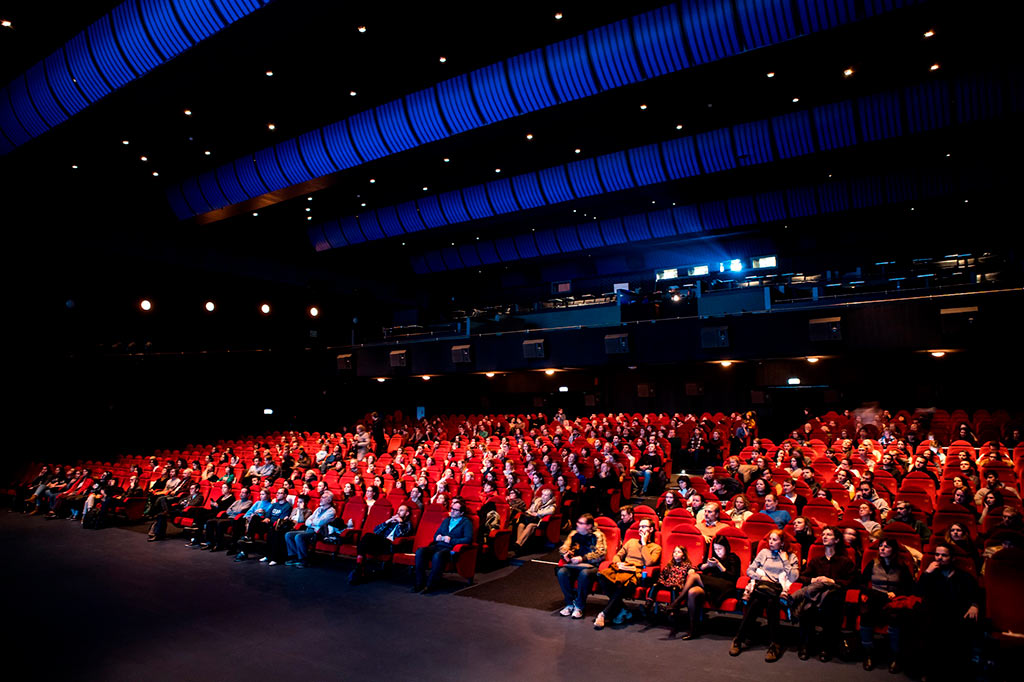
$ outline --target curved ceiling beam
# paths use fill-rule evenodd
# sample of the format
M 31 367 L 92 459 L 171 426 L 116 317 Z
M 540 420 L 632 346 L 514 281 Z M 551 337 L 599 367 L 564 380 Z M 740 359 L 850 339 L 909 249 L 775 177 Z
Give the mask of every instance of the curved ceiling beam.
M 992 118 L 1004 115 L 1000 80 L 990 76 L 964 76 L 950 80 L 937 78 L 917 85 L 848 100 L 594 157 L 398 204 L 312 226 L 308 231 L 312 246 L 321 251 L 565 202 L 575 199 L 783 160 Z M 524 247 L 534 255 L 538 248 Z M 602 244 L 599 234 L 594 245 Z
M 891 11 L 921 0 L 868 0 L 862 4 L 846 0 L 688 0 L 683 0 L 478 69 L 235 160 L 168 188 L 167 198 L 180 220 L 202 215 L 205 223 L 232 215 L 226 208 L 258 198 L 260 205 L 272 204 L 297 194 L 287 189 L 395 153 L 503 120 L 726 57 Z
M 105 96 L 139 78 L 193 46 L 265 5 L 270 0 L 126 0 L 73 38 L 59 49 L 18 76 L 0 91 L 0 155 L 4 155 L 66 121 Z

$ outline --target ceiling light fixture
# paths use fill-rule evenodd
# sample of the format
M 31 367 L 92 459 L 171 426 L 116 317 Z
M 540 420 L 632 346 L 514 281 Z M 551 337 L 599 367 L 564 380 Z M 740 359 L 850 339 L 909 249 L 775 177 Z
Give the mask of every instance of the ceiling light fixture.
M 445 56 L 440 56 L 439 58 L 439 62 L 442 63 L 446 63 L 447 59 Z
M 359 205 L 362 207 L 366 207 L 368 205 L 364 202 L 363 202 Z
M 935 35 L 935 31 L 933 30 L 929 30 L 923 33 L 924 38 L 929 38 L 934 36 Z
M 379 383 L 383 383 L 386 382 L 386 378 L 382 377 L 379 377 L 375 380 Z
M 151 301 L 147 299 L 142 299 L 139 304 L 140 309 L 147 312 L 152 309 L 152 305 Z
M 370 178 L 369 181 L 370 184 L 373 184 L 377 181 L 373 178 Z
M 271 308 L 269 304 L 264 303 L 260 307 L 260 312 L 265 315 L 269 314 L 271 312 Z
M 557 20 L 561 20 L 563 17 L 564 16 L 562 12 L 557 12 L 554 14 L 554 18 Z
M 526 139 L 529 140 L 533 140 L 534 137 L 532 133 L 528 133 L 527 135 L 526 133 Z
M 943 357 L 946 353 L 943 351 L 931 351 L 930 354 L 932 357 L 939 358 Z
M 444 163 L 448 163 L 450 162 L 450 158 L 448 157 L 444 157 L 443 160 Z
M 276 129 L 276 128 L 275 124 L 271 123 L 268 123 L 267 128 L 272 131 Z
M 265 75 L 268 77 L 272 77 L 274 74 L 274 72 L 269 70 L 265 72 Z
M 159 173 L 157 171 L 153 171 L 151 176 L 158 177 Z
M 799 378 L 795 377 L 791 377 L 787 379 L 787 384 L 790 385 L 799 385 L 801 384 L 801 380 Z
M 4 20 L 0 20 L 0 26 L 13 29 L 13 25 L 11 21 L 6 19 Z
M 854 73 L 854 69 L 850 68 L 848 68 L 843 71 L 843 75 L 846 77 L 851 77 Z
M 431 378 L 431 376 L 429 375 L 423 375 L 422 378 L 425 381 L 429 381 Z
M 575 148 L 574 151 L 575 154 L 579 154 L 581 153 L 581 149 L 579 148 Z
M 678 124 L 675 126 L 676 130 L 680 130 L 684 127 L 683 126 L 682 124 Z
M 940 66 L 938 63 L 933 63 L 929 68 L 929 70 L 934 72 L 935 71 L 939 70 Z
M 733 361 L 724 360 L 719 363 L 721 367 L 726 368 L 731 367 L 733 363 L 731 362 Z
M 495 168 L 495 173 L 500 173 L 501 171 L 501 169 L 499 168 Z
M 319 316 L 319 310 L 316 306 L 312 306 L 308 309 L 308 313 L 311 317 L 315 318 Z
M 799 98 L 798 97 L 794 97 L 792 100 L 793 103 L 795 103 L 799 102 Z
M 640 107 L 641 110 L 645 110 L 647 109 L 647 105 L 645 104 L 641 104 Z
M 494 378 L 495 374 L 494 372 L 486 372 L 485 375 L 488 378 Z
M 146 156 L 141 156 L 140 159 L 142 162 L 146 162 L 148 161 L 148 157 Z
M 544 373 L 548 376 L 552 376 L 555 374 L 555 370 L 551 369 L 547 369 Z
M 353 97 L 357 95 L 357 93 L 355 90 L 351 90 L 349 93 L 349 95 Z
M 811 363 L 812 364 L 819 362 L 820 358 L 811 356 L 813 357 L 807 357 L 807 362 Z
M 427 186 L 423 186 L 425 187 L 422 187 L 422 191 L 428 191 L 428 187 Z
M 367 29 L 366 26 L 358 26 L 356 30 L 360 33 L 365 33 Z
M 214 312 L 215 308 L 215 303 L 211 300 L 212 301 L 207 301 L 204 305 L 205 310 L 208 312 Z
M 193 113 L 190 109 L 185 109 L 184 111 L 184 115 L 188 116 L 192 116 L 192 112 Z
M 768 72 L 766 75 L 767 78 L 774 78 L 776 74 L 774 73 L 776 72 Z
M 203 155 L 210 156 L 212 152 L 209 150 L 205 150 Z
M 252 215 L 253 217 L 257 217 L 259 215 L 258 212 L 253 212 Z
M 129 140 L 122 140 L 122 144 L 125 145 L 129 145 Z
M 311 212 L 311 207 L 308 207 L 304 210 L 307 212 Z
M 71 165 L 72 169 L 78 169 L 78 165 L 76 164 Z

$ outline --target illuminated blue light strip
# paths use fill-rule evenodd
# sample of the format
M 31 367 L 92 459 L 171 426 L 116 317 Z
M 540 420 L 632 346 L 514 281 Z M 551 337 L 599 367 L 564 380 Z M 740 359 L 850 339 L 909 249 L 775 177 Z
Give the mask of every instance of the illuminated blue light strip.
M 0 128 L 13 145 L 18 146 L 60 124 L 86 107 L 165 63 L 196 43 L 223 29 L 225 24 L 212 0 L 126 0 L 79 33 L 60 48 L 15 78 L 0 91 L 0 102 L 14 100 L 12 112 L 20 122 L 16 124 L 0 113 Z M 220 12 L 232 23 L 261 7 L 259 0 L 219 0 Z M 182 208 L 178 199 L 169 199 L 177 204 L 176 208 Z M 0 152 L 6 155 L 10 150 L 5 146 Z M 175 17 L 175 6 L 181 22 Z M 170 193 L 169 198 L 181 195 Z

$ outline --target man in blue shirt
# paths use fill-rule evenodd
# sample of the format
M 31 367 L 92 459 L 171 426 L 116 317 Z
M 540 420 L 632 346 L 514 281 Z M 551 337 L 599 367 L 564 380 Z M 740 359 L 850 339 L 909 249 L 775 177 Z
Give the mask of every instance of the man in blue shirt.
M 288 518 L 293 505 L 287 500 L 287 490 L 283 487 L 278 490 L 274 499 L 265 510 L 258 511 L 250 518 L 245 535 L 245 540 L 250 541 L 256 534 L 268 534 L 272 532 L 275 525 L 279 520 Z M 242 561 L 248 558 L 247 553 L 244 548 L 236 556 L 236 561 Z M 261 491 L 261 500 L 263 491 Z
M 452 550 L 457 545 L 470 543 L 472 539 L 472 522 L 464 517 L 465 502 L 460 498 L 454 498 L 451 503 L 449 515 L 440 525 L 432 543 L 416 551 L 414 572 L 415 578 L 413 591 L 426 594 L 436 588 Z M 428 562 L 431 566 L 429 578 L 425 575 Z
M 771 493 L 765 496 L 763 508 L 760 513 L 768 515 L 776 524 L 780 530 L 784 528 L 787 523 L 791 520 L 791 516 L 787 510 L 778 508 L 778 501 L 775 494 Z

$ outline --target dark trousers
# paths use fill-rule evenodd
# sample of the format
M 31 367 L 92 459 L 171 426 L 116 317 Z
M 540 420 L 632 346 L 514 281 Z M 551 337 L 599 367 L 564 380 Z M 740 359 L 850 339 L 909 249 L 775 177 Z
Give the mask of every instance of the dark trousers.
M 357 556 L 388 554 L 392 552 L 393 546 L 390 540 L 383 536 L 371 533 L 362 536 L 357 546 Z
M 776 644 L 779 640 L 780 630 L 779 626 L 781 605 L 779 598 L 766 596 L 755 591 L 750 596 L 736 637 L 737 641 L 747 636 L 763 610 L 766 614 L 770 641 Z
M 606 618 L 612 618 L 617 616 L 623 605 L 623 600 L 626 595 L 635 591 L 636 583 L 623 584 L 615 583 L 599 573 L 597 579 L 603 593 L 607 595 L 609 599 L 608 603 L 603 610 Z
M 181 513 L 182 518 L 188 518 L 192 519 L 192 527 L 193 538 L 195 542 L 199 542 L 203 540 L 204 529 L 206 522 L 215 512 L 212 510 L 204 508 L 193 508 Z
M 267 532 L 267 550 L 266 554 L 271 560 L 280 562 L 285 560 L 287 556 L 287 552 L 284 537 L 287 530 L 278 530 L 272 527 Z
M 451 546 L 445 543 L 434 542 L 417 550 L 415 556 L 415 585 L 433 587 L 438 583 L 450 556 Z M 429 578 L 426 574 L 428 564 L 430 564 Z
M 838 650 L 846 590 L 836 589 L 827 594 L 819 607 L 806 609 L 800 613 L 800 636 L 801 646 L 809 646 L 814 637 L 817 625 L 821 627 L 821 648 L 827 652 L 832 653 Z
M 225 543 L 225 537 L 227 530 L 232 529 L 233 538 L 237 539 L 241 534 L 244 524 L 243 519 L 223 518 L 216 518 L 208 520 L 205 526 L 205 538 L 210 542 L 214 543 L 218 547 L 223 547 Z
M 586 604 L 587 597 L 598 574 L 598 570 L 590 566 L 582 567 L 575 565 L 567 565 L 557 568 L 556 575 L 567 606 L 572 606 L 582 611 Z M 576 589 L 572 588 L 574 579 L 576 583 Z

